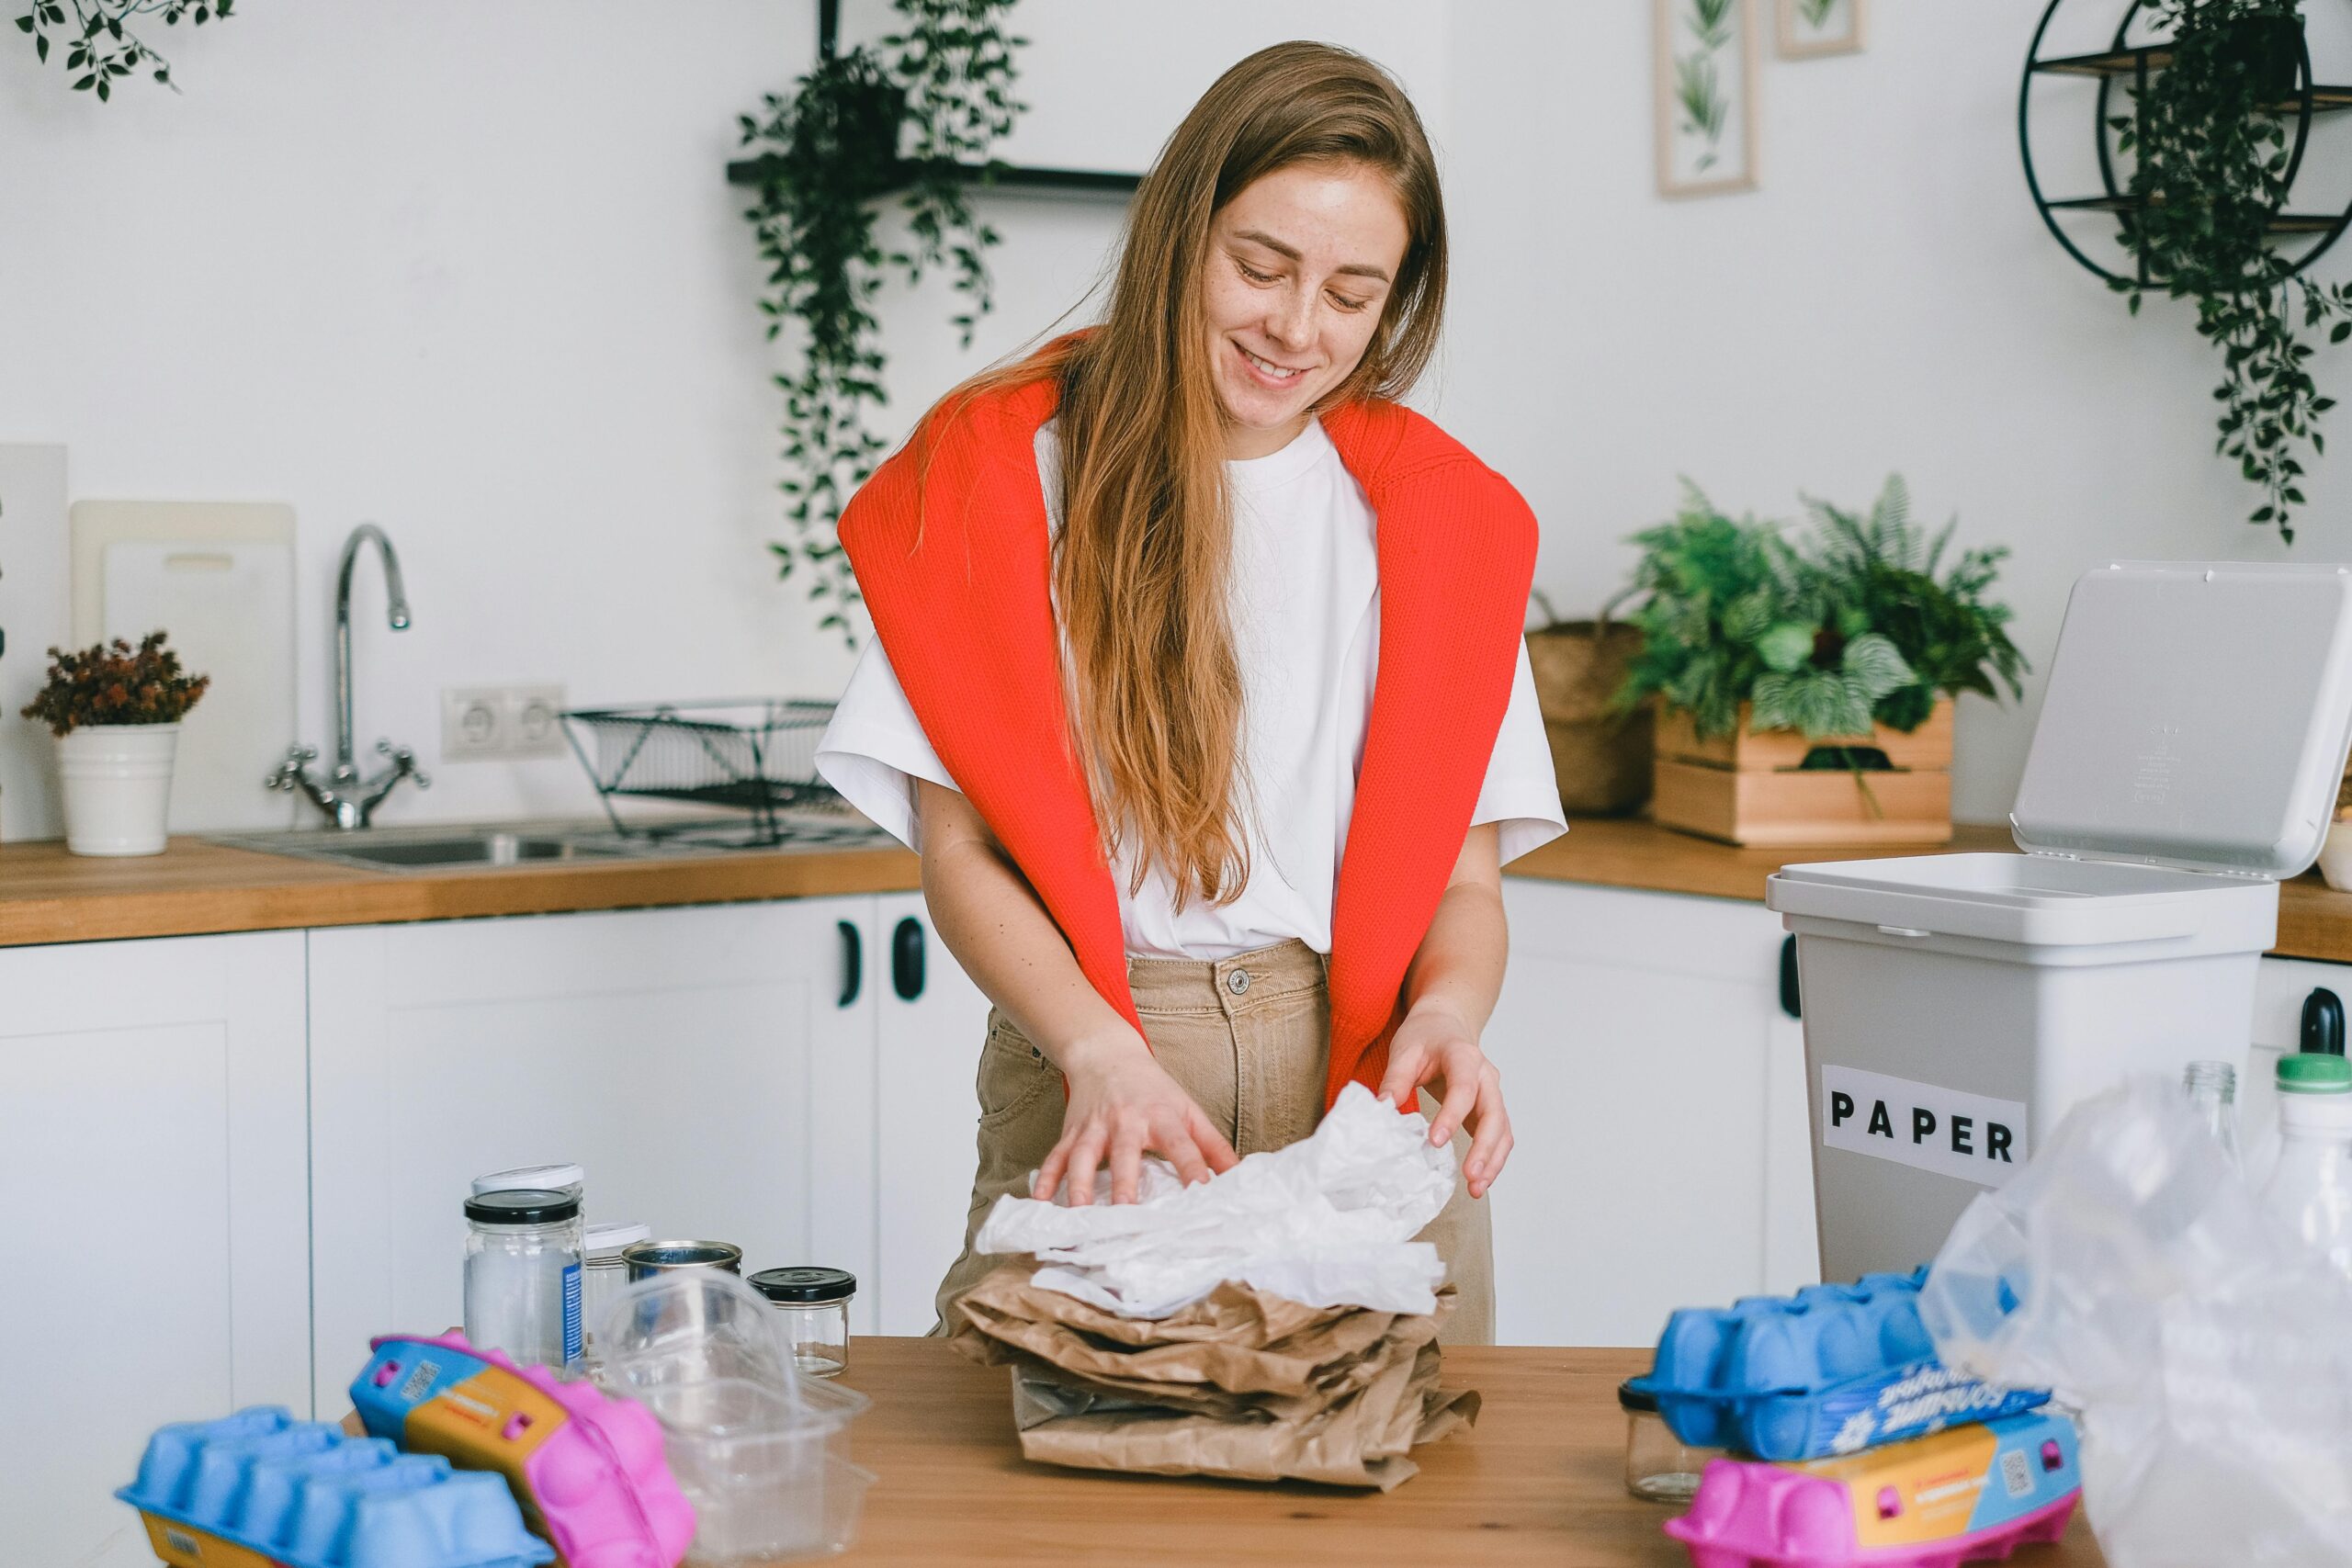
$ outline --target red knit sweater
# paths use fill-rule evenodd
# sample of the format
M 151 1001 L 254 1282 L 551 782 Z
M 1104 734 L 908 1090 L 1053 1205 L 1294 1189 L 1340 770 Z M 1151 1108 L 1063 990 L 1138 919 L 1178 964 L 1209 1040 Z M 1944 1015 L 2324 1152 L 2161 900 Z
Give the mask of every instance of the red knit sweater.
M 1033 438 L 1058 402 L 1050 379 L 973 400 L 949 419 L 934 412 L 919 436 L 884 463 L 846 506 L 838 531 L 894 670 L 933 750 L 1039 895 L 1097 991 L 1142 1032 L 1128 986 L 1117 894 L 1081 773 L 1068 745 L 1050 591 L 1049 532 Z M 1352 403 L 1323 416 L 1324 428 L 1375 513 L 1381 649 L 1356 791 L 1335 888 L 1329 982 L 1332 1011 L 1327 1106 L 1351 1078 L 1377 1089 L 1402 1008 L 1401 986 L 1461 852 L 1509 700 L 1537 546 L 1535 518 L 1517 491 L 1427 419 L 1390 402 Z

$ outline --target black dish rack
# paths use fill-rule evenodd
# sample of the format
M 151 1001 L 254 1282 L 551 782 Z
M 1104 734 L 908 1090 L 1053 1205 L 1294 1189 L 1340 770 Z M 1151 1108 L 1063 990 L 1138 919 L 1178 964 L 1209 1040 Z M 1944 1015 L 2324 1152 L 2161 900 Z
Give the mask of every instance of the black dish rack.
M 835 708 L 833 702 L 810 699 L 747 699 L 570 710 L 563 713 L 568 739 L 586 768 L 617 833 L 652 837 L 708 831 L 708 822 L 627 824 L 614 807 L 616 797 L 650 798 L 734 808 L 752 813 L 747 844 L 776 844 L 793 836 L 781 813 L 810 807 L 846 811 L 840 795 L 818 777 L 813 764 L 817 744 Z

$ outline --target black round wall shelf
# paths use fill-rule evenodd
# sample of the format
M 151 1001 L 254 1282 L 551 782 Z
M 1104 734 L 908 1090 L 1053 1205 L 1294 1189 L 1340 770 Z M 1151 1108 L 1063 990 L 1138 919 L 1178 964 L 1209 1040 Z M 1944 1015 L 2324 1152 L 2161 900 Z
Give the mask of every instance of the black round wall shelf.
M 2151 76 L 2170 64 L 2171 50 L 2165 39 L 2132 40 L 2146 0 L 2125 0 L 2108 47 L 2096 52 L 2043 55 L 2044 41 L 2062 9 L 2086 10 L 2100 0 L 2051 0 L 2032 37 L 2020 83 L 2018 114 L 2018 140 L 2028 187 L 2050 232 L 2075 260 L 2103 279 L 2120 284 L 2151 284 L 2144 253 L 2134 243 L 2132 216 L 2139 204 L 2129 189 L 2129 171 L 2119 181 L 2111 117 L 2127 111 L 2129 102 L 2118 102 L 2120 86 L 2138 97 Z M 2299 27 L 2292 37 L 2293 80 L 2267 109 L 2292 122 L 2285 184 L 2288 197 L 2270 219 L 2269 232 L 2281 246 L 2303 245 L 2290 259 L 2290 271 L 2300 272 L 2329 249 L 2352 221 L 2352 203 L 2340 211 L 2297 211 L 2291 201 L 2315 118 L 2352 108 L 2352 86 L 2316 82 L 2307 39 Z M 2086 78 L 2096 82 L 2095 106 L 2086 129 L 2095 148 L 2100 192 L 2052 197 L 2044 192 L 2035 161 L 2032 131 L 2038 86 Z M 2111 214 L 2118 223 L 2119 263 L 2132 265 L 2130 273 L 2120 273 L 2092 257 L 2061 219 L 2086 214 Z

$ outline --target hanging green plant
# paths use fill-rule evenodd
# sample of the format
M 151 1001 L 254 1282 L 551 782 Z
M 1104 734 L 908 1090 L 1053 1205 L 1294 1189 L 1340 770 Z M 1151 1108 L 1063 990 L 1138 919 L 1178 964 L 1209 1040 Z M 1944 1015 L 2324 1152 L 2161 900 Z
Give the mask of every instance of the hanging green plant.
M 797 323 L 797 367 L 774 378 L 784 397 L 781 486 L 795 536 L 770 546 L 783 579 L 804 573 L 811 601 L 826 603 L 820 624 L 855 642 L 847 611 L 859 595 L 835 532 L 843 502 L 871 472 L 888 444 L 867 426 L 867 412 L 888 401 L 871 303 L 891 269 L 914 285 L 931 265 L 949 265 L 965 305 L 952 319 L 967 348 L 978 320 L 993 303 L 984 252 L 1000 238 L 970 208 L 971 184 L 988 184 L 996 165 L 989 154 L 1025 107 L 1012 99 L 1013 51 L 1028 41 L 1005 32 L 1005 16 L 1015 0 L 892 0 L 905 25 L 878 44 L 826 55 L 787 95 L 767 95 L 763 114 L 740 118 L 743 145 L 763 154 L 758 203 L 746 211 L 769 269 L 762 306 L 770 340 Z M 878 198 L 899 188 L 910 243 L 887 251 L 876 235 Z
M 40 62 L 49 61 L 54 37 L 66 41 L 64 63 L 75 91 L 91 91 L 101 102 L 110 99 L 113 83 L 144 68 L 156 83 L 174 88 L 169 63 L 125 23 L 141 16 L 156 16 L 169 28 L 187 17 L 196 26 L 232 16 L 234 0 L 35 0 L 29 11 L 15 18 L 17 28 L 31 38 Z
M 2244 479 L 2262 492 L 2247 521 L 2274 526 L 2291 543 L 2293 508 L 2304 504 L 2300 443 L 2324 453 L 2318 420 L 2335 401 L 2320 394 L 2305 366 L 2314 350 L 2299 334 L 2328 323 L 2331 343 L 2352 337 L 2352 283 L 2319 283 L 2296 273 L 2294 261 L 2269 243 L 2272 220 L 2284 208 L 2292 168 L 2289 124 L 2279 107 L 2293 97 L 2303 48 L 2296 0 L 2151 0 L 2149 22 L 2172 32 L 2168 62 L 2150 73 L 2130 113 L 2109 119 L 2120 151 L 2134 155 L 2125 233 L 2143 260 L 2146 280 L 2114 279 L 2136 314 L 2148 289 L 2195 302 L 2198 332 L 2223 352 L 2216 452 L 2236 460 Z

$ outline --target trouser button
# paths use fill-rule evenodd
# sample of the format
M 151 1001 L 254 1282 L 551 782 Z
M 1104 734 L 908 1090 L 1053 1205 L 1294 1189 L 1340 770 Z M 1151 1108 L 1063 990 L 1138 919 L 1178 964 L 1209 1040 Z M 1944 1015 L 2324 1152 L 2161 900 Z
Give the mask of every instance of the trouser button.
M 1246 993 L 1251 982 L 1251 978 L 1248 971 L 1238 969 L 1230 974 L 1227 980 L 1227 987 L 1234 995 L 1238 996 Z

